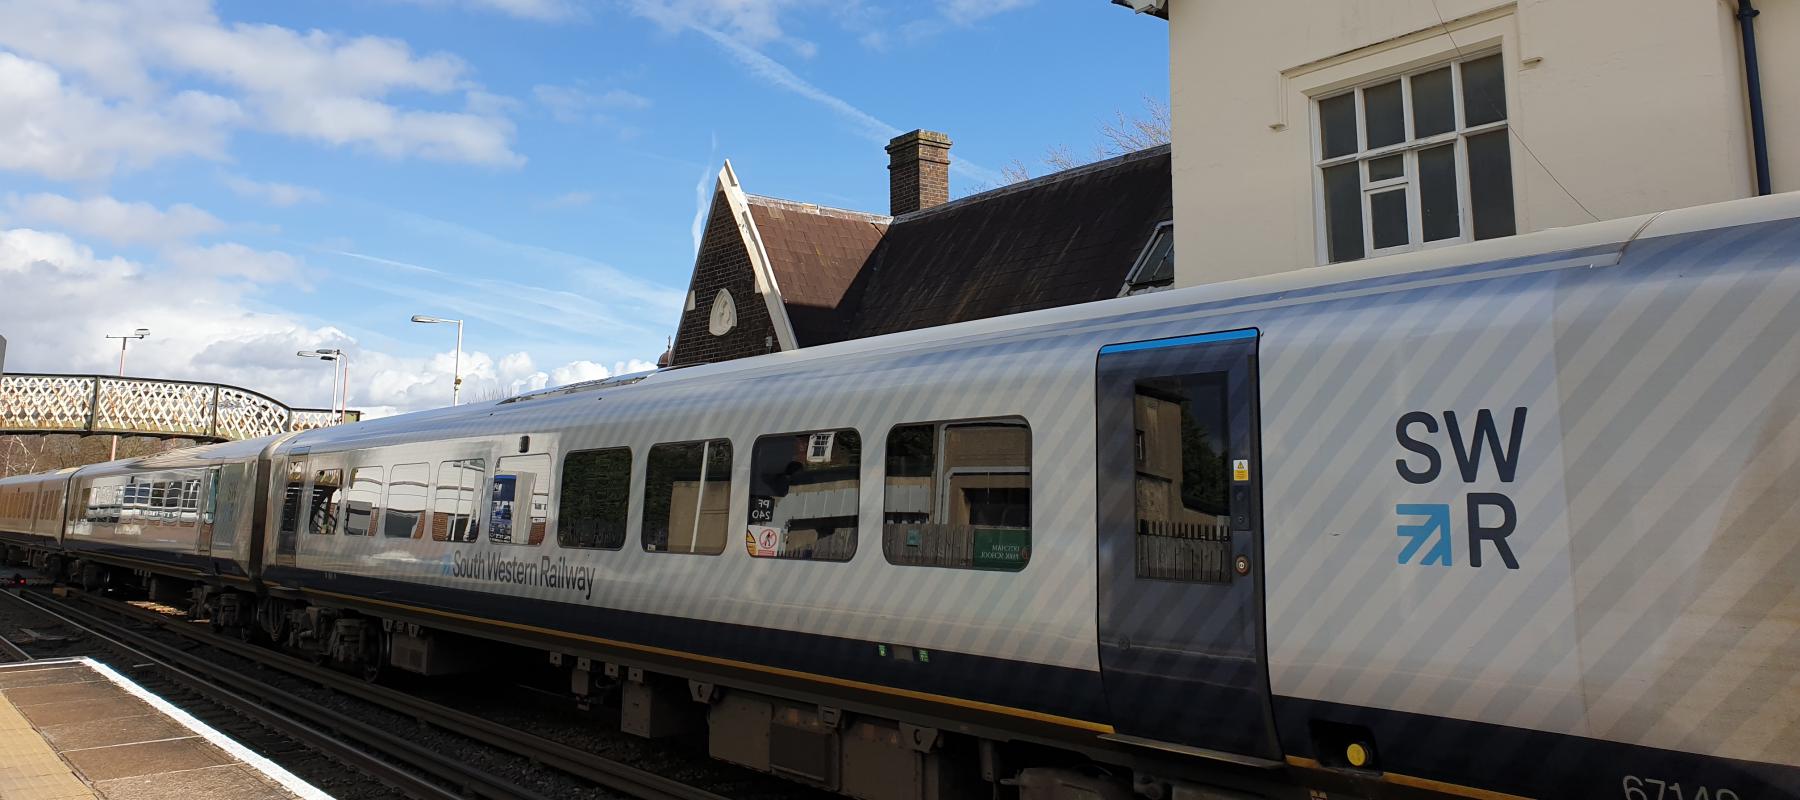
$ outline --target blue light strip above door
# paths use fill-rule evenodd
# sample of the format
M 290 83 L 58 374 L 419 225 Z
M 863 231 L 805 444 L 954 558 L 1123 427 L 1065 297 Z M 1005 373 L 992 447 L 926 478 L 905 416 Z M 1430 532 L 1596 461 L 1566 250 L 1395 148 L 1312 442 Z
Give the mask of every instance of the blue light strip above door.
M 1259 331 L 1252 328 L 1153 340 L 1107 345 L 1100 349 L 1101 355 L 1228 341 L 1253 339 L 1259 336 Z

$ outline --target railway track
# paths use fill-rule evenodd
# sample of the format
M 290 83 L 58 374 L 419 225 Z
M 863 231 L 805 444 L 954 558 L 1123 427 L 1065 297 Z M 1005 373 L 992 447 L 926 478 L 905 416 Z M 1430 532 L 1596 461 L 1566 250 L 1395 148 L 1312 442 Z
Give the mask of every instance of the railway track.
M 201 648 L 222 651 L 467 738 L 625 796 L 647 800 L 726 800 L 722 795 L 489 720 L 268 649 L 223 636 L 177 618 L 126 603 L 74 592 L 68 600 L 35 593 L 27 600 L 46 610 L 154 655 L 184 662 L 195 670 L 275 707 L 295 710 L 294 715 L 316 714 L 314 725 L 369 748 L 377 749 L 405 767 L 436 779 L 416 797 L 468 797 L 533 800 L 543 797 L 507 779 L 493 776 L 458 759 L 415 745 L 379 728 L 212 663 L 199 654 L 155 640 L 127 628 L 128 623 L 148 624 L 175 634 Z M 128 621 L 124 625 L 105 617 Z
M 95 655 L 118 666 L 130 665 L 127 671 L 134 682 L 317 786 L 329 778 L 334 792 L 352 798 L 403 797 L 424 800 L 450 800 L 459 796 L 441 784 L 384 761 L 332 732 L 318 717 L 296 712 L 299 704 L 283 705 L 278 698 L 247 691 L 254 688 L 243 677 L 228 675 L 192 655 L 140 640 L 135 633 L 88 618 L 79 610 L 38 602 L 24 593 L 2 593 L 82 637 L 80 652 L 60 651 L 57 656 Z M 29 661 L 33 656 L 20 648 L 19 654 Z

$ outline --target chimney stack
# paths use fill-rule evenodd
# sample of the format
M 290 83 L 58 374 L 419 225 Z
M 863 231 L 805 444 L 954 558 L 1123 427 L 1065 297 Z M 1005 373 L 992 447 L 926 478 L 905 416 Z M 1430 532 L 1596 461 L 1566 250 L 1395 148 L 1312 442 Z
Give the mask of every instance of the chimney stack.
M 886 149 L 890 156 L 890 215 L 897 216 L 944 203 L 949 200 L 949 171 L 951 139 L 943 133 L 915 129 L 892 139 Z

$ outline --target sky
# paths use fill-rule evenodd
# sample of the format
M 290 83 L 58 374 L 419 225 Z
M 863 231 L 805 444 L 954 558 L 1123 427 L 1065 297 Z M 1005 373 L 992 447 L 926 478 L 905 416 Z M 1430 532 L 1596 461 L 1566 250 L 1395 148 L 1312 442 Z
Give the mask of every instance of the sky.
M 152 330 L 126 354 L 128 375 L 232 383 L 295 406 L 329 407 L 333 367 L 294 352 L 333 347 L 348 352 L 350 406 L 381 415 L 449 404 L 454 326 L 411 324 L 413 314 L 465 319 L 463 399 L 482 399 L 651 367 L 677 325 L 705 209 L 721 164 L 729 158 L 748 192 L 880 213 L 887 211 L 886 140 L 916 127 L 952 136 L 953 196 L 1005 184 L 1001 169 L 1018 160 L 1038 174 L 1051 147 L 1091 150 L 1116 114 L 1138 115 L 1168 97 L 1167 25 L 1100 0 L 317 0 L 295 4 L 224 0 L 0 0 L 0 324 L 9 372 L 115 372 L 119 344 L 106 335 Z

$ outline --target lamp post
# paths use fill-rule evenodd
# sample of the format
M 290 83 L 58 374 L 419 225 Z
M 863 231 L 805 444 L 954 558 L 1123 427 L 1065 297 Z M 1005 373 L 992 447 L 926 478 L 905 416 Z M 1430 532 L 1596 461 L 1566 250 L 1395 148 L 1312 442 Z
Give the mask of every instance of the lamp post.
M 455 352 L 453 360 L 453 406 L 459 405 L 461 379 L 460 374 L 460 356 L 463 334 L 463 321 L 459 319 L 451 319 L 435 317 L 424 315 L 415 315 L 410 318 L 413 323 L 432 324 L 455 324 L 457 330 Z
M 124 366 L 127 347 L 130 340 L 141 340 L 150 335 L 150 330 L 146 328 L 137 328 L 131 334 L 121 335 L 105 335 L 106 339 L 118 339 L 120 343 L 120 351 L 117 375 L 122 378 L 124 374 Z M 116 460 L 117 452 L 118 437 L 115 433 L 111 438 L 109 460 Z
M 339 374 L 341 363 L 341 351 L 334 349 L 320 349 L 312 351 L 297 351 L 295 356 L 303 358 L 314 358 L 329 362 L 338 362 L 333 364 L 333 377 L 334 381 L 331 398 L 332 406 L 331 410 L 334 416 L 338 415 Z

